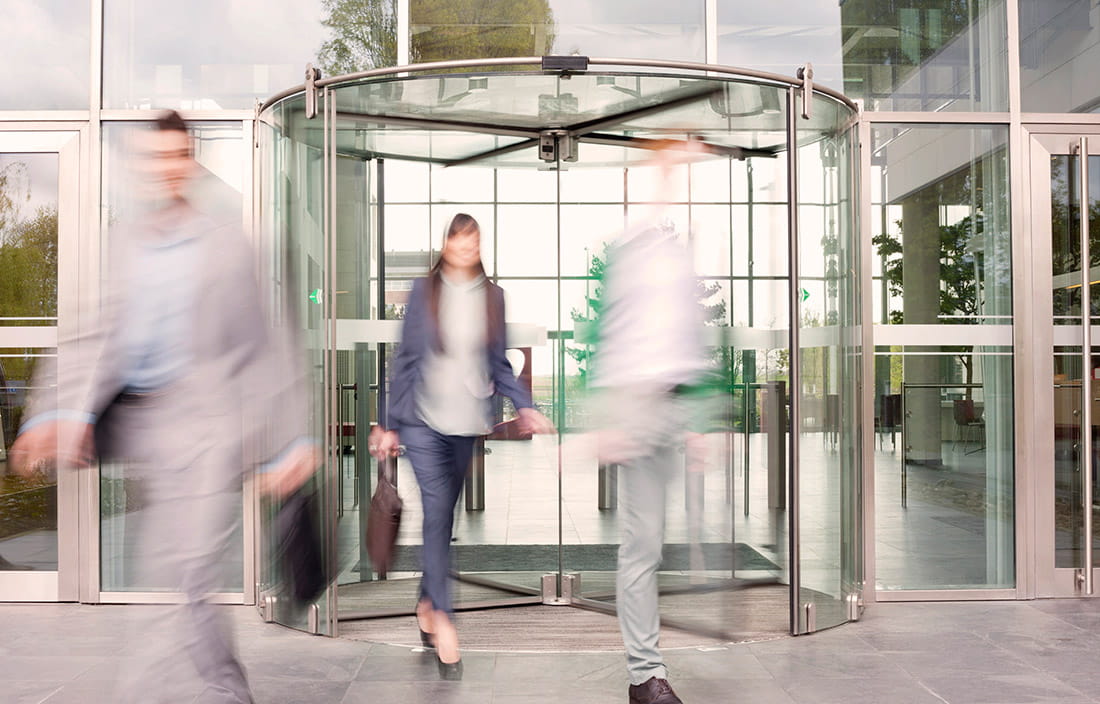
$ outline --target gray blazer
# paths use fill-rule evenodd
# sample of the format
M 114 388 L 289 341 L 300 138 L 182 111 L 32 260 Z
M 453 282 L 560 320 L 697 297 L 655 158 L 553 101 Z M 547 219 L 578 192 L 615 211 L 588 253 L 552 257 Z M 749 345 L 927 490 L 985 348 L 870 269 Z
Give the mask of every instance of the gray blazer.
M 433 324 L 429 308 L 426 279 L 415 279 L 407 306 L 400 345 L 391 365 L 388 401 L 380 410 L 383 428 L 422 424 L 416 407 L 417 389 L 422 379 L 421 364 L 439 332 Z M 496 393 L 509 397 L 517 409 L 533 407 L 530 393 L 516 380 L 506 354 L 504 303 L 504 293 L 500 287 L 487 280 L 487 296 L 493 297 L 491 302 L 499 312 L 498 319 L 494 321 L 497 327 L 486 350 L 489 371 Z
M 199 251 L 190 364 L 180 379 L 136 405 L 126 402 L 124 338 L 129 279 L 142 238 L 149 230 L 140 223 L 112 234 L 111 271 L 98 319 L 77 336 L 59 341 L 59 365 L 47 365 L 41 389 L 56 381 L 56 395 L 41 394 L 32 400 L 29 419 L 54 410 L 63 414 L 95 415 L 97 450 L 99 456 L 161 461 L 174 450 L 187 449 L 183 454 L 215 456 L 225 472 L 236 473 L 253 463 L 270 460 L 296 439 L 307 435 L 308 414 L 303 363 L 299 362 L 291 326 L 277 327 L 272 324 L 267 298 L 254 273 L 257 257 L 238 227 L 214 221 L 198 212 L 188 212 L 183 227 L 195 229 Z

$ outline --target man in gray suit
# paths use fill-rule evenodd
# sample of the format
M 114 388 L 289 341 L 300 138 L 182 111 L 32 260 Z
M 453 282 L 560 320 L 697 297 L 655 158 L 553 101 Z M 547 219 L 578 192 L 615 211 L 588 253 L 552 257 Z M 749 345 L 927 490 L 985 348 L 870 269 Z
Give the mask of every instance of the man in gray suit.
M 141 589 L 178 591 L 186 602 L 174 614 L 181 618 L 149 661 L 132 673 L 120 697 L 149 701 L 177 696 L 163 676 L 187 653 L 205 684 L 199 702 L 251 703 L 247 681 L 217 607 L 207 597 L 224 586 L 222 563 L 240 521 L 244 468 L 261 464 L 269 470 L 259 475 L 260 490 L 278 497 L 292 492 L 312 475 L 320 456 L 305 434 L 307 404 L 289 330 L 274 327 L 254 271 L 256 258 L 239 227 L 202 214 L 186 196 L 197 169 L 186 124 L 175 111 L 160 115 L 153 129 L 137 135 L 138 186 L 144 191 L 146 211 L 133 225 L 112 231 L 110 274 L 98 323 L 77 337 L 60 341 L 59 365 L 47 373 L 55 376 L 56 397 L 37 396 L 10 454 L 17 471 L 34 472 L 55 463 L 61 469 L 92 466 L 96 456 L 127 460 L 143 488 L 137 560 Z

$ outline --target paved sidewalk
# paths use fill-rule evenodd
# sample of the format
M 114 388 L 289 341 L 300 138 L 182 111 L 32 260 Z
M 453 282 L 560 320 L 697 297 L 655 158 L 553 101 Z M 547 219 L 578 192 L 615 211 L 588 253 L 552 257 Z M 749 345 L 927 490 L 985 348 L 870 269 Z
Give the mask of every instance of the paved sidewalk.
M 686 704 L 789 702 L 923 704 L 991 704 L 1100 702 L 1100 601 L 1055 601 L 875 605 L 861 622 L 806 637 L 781 639 L 706 650 L 679 650 L 668 653 L 674 685 Z M 461 682 L 439 682 L 432 656 L 406 648 L 313 637 L 264 623 L 251 607 L 224 607 L 231 610 L 238 628 L 239 648 L 251 680 L 257 704 L 336 703 L 529 704 L 626 702 L 626 680 L 621 653 L 569 653 L 543 654 L 466 653 L 466 678 Z M 127 640 L 125 622 L 139 607 L 116 606 L 0 604 L 0 703 L 9 704 L 110 703 L 113 679 L 126 658 L 143 644 Z M 149 699 L 189 703 L 195 693 L 177 691 Z

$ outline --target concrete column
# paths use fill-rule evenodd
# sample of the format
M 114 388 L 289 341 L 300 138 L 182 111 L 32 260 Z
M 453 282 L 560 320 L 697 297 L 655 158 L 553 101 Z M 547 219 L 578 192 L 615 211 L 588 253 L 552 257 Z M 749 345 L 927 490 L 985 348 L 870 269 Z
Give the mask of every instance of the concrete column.
M 933 188 L 926 188 L 915 192 L 902 200 L 903 276 L 903 314 L 905 324 L 939 324 L 940 287 L 939 201 Z M 937 466 L 942 465 L 942 443 L 940 389 L 911 389 L 906 395 L 904 401 L 907 416 L 901 421 L 905 424 L 908 448 L 905 455 L 910 463 Z M 914 355 L 904 357 L 904 383 L 941 383 L 941 357 Z

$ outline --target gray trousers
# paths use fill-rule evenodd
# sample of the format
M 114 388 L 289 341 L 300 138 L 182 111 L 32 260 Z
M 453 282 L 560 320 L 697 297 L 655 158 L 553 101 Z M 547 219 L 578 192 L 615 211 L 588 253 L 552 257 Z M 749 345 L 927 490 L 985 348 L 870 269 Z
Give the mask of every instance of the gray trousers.
M 231 629 L 223 607 L 210 603 L 207 597 L 224 589 L 226 581 L 226 554 L 240 523 L 242 501 L 239 450 L 213 433 L 201 433 L 171 421 L 180 417 L 172 395 L 155 398 L 135 411 L 125 427 L 144 441 L 142 449 L 131 453 L 137 460 L 130 475 L 140 477 L 144 489 L 133 559 L 137 567 L 137 588 L 153 591 L 168 590 L 182 594 L 178 604 L 143 607 L 130 642 L 136 656 L 121 679 L 121 702 L 150 702 L 166 696 L 168 701 L 177 701 L 197 673 L 202 689 L 196 698 L 187 700 L 205 704 L 250 704 L 252 700 L 245 673 L 236 656 Z M 230 417 L 222 422 L 234 430 Z
M 619 514 L 621 531 L 616 588 L 618 618 L 626 650 L 628 674 L 631 684 L 639 685 L 652 677 L 667 678 L 668 674 L 659 649 L 660 623 L 657 572 L 661 562 L 664 537 L 667 487 L 677 467 L 679 442 L 682 438 L 683 406 L 672 396 L 659 396 L 635 400 L 629 407 L 637 412 L 633 434 L 640 451 L 644 452 L 622 463 L 618 476 L 620 492 Z

